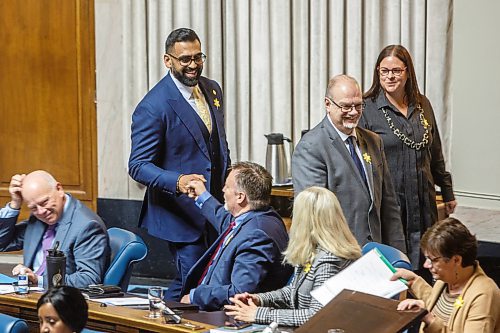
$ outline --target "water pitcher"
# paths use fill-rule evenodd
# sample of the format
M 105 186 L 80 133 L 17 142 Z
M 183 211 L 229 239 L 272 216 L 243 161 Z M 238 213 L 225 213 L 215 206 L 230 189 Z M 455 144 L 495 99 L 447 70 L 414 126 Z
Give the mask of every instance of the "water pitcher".
M 292 141 L 281 133 L 273 133 L 265 135 L 268 140 L 266 155 L 266 168 L 273 178 L 273 185 L 282 185 L 291 183 L 291 157 L 293 150 L 293 146 Z M 285 155 L 284 141 L 288 141 L 289 145 L 289 155 Z

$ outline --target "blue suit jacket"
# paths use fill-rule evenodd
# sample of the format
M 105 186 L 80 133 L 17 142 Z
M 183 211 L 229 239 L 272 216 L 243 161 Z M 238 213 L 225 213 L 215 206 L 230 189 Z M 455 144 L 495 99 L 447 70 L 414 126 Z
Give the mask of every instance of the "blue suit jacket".
M 66 257 L 66 271 L 65 284 L 79 288 L 86 287 L 90 284 L 102 283 L 105 272 L 109 264 L 110 254 L 109 240 L 105 225 L 97 215 L 75 198 L 72 198 L 62 217 L 59 221 L 54 242 L 59 241 L 59 250 L 63 251 Z M 17 216 L 10 218 L 0 218 L 0 251 L 8 251 L 23 250 L 24 265 L 32 269 L 37 248 L 48 225 L 32 216 L 27 220 L 17 223 Z
M 212 165 L 208 148 L 197 120 L 198 115 L 184 98 L 168 73 L 156 86 L 152 88 L 139 104 L 134 112 L 132 119 L 132 144 L 129 162 L 129 173 L 133 179 L 147 186 L 139 222 L 153 236 L 173 242 L 192 242 L 197 240 L 205 229 L 206 220 L 200 213 L 193 200 L 184 195 L 176 195 L 177 180 L 181 174 L 203 174 L 209 185 L 211 181 Z M 200 77 L 199 85 L 211 110 L 214 115 L 218 130 L 221 162 L 220 179 L 224 180 L 230 160 L 224 127 L 224 114 L 221 89 L 217 83 L 204 77 Z
M 288 244 L 288 235 L 285 227 L 279 215 L 272 209 L 260 211 L 251 211 L 238 226 L 224 246 L 207 273 L 204 284 L 196 286 L 220 239 L 233 218 L 213 196 L 205 202 L 201 211 L 204 216 L 210 221 L 219 233 L 219 237 L 215 242 L 191 269 L 187 276 L 182 295 L 189 293 L 192 288 L 196 288 L 191 302 L 199 306 L 203 310 L 220 310 L 224 304 L 229 304 L 229 298 L 238 293 L 247 292 L 263 292 L 278 289 L 286 284 L 293 271 L 291 266 L 282 265 L 282 253 Z

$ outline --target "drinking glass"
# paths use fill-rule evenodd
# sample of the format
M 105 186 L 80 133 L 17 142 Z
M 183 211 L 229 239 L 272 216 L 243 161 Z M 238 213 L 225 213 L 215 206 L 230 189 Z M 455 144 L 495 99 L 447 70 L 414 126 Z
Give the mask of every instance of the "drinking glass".
M 154 319 L 155 318 L 159 318 L 161 315 L 161 311 L 163 299 L 163 288 L 161 287 L 149 287 L 148 290 L 149 309 L 149 313 L 148 318 Z

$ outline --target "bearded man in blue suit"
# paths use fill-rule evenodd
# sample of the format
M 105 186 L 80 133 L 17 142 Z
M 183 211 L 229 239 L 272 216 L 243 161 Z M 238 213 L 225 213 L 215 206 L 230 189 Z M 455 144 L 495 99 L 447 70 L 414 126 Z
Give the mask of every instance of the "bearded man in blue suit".
M 147 186 L 138 226 L 146 228 L 151 235 L 167 241 L 170 250 L 175 260 L 177 275 L 165 295 L 166 299 L 179 300 L 181 287 L 188 271 L 201 256 L 216 237 L 216 233 L 199 211 L 192 200 L 187 195 L 189 182 L 193 180 L 206 181 L 212 194 L 218 198 L 222 198 L 222 189 L 230 159 L 224 127 L 224 112 L 221 89 L 217 82 L 201 76 L 206 57 L 201 51 L 201 43 L 195 32 L 191 29 L 181 28 L 170 33 L 165 44 L 164 62 L 169 72 L 156 86 L 152 88 L 135 109 L 132 117 L 131 152 L 129 163 L 129 174 L 135 180 Z
M 225 304 L 229 304 L 229 298 L 244 291 L 263 292 L 278 289 L 285 285 L 292 273 L 292 267 L 282 264 L 282 254 L 288 243 L 288 235 L 281 217 L 269 206 L 272 184 L 272 177 L 262 166 L 249 162 L 239 162 L 232 167 L 223 190 L 225 202 L 224 206 L 207 192 L 202 181 L 193 181 L 189 184 L 194 188 L 190 196 L 195 197 L 197 205 L 201 208 L 201 213 L 206 217 L 219 233 L 219 237 L 189 272 L 182 292 L 183 296 L 181 302 L 197 304 L 202 310 L 220 310 Z

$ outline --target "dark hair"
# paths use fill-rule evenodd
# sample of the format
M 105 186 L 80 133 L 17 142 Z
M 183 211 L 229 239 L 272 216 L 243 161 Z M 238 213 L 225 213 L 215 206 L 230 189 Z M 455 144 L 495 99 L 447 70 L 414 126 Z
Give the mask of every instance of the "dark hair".
M 456 255 L 462 256 L 462 267 L 465 267 L 473 265 L 476 259 L 477 253 L 477 240 L 475 236 L 470 233 L 466 226 L 461 223 L 458 219 L 452 218 L 447 218 L 436 223 L 425 232 L 421 240 L 421 248 L 432 253 L 449 259 Z
M 406 68 L 408 79 L 405 85 L 405 93 L 408 104 L 416 104 L 420 103 L 420 93 L 413 63 L 411 56 L 405 47 L 401 45 L 388 45 L 380 53 L 377 59 L 374 70 L 373 75 L 372 85 L 364 95 L 364 99 L 370 98 L 375 99 L 379 94 L 382 88 L 380 84 L 379 67 L 382 60 L 387 57 L 394 56 L 403 62 Z
M 237 188 L 246 194 L 248 198 L 251 209 L 261 209 L 269 206 L 272 187 L 272 177 L 266 169 L 258 164 L 251 162 L 237 162 L 231 166 L 231 171 L 235 171 L 235 180 Z
M 197 40 L 201 45 L 201 42 L 197 35 L 192 29 L 186 28 L 178 28 L 180 29 L 173 30 L 169 35 L 166 40 L 165 45 L 165 52 L 167 53 L 171 52 L 173 47 L 175 43 L 180 42 L 193 42 Z
M 85 326 L 88 318 L 88 306 L 86 301 L 79 289 L 68 286 L 61 286 L 59 287 L 55 287 L 50 289 L 41 296 L 37 304 L 37 312 L 43 304 L 50 303 L 56 310 L 63 323 L 70 327 L 73 332 L 81 332 Z

